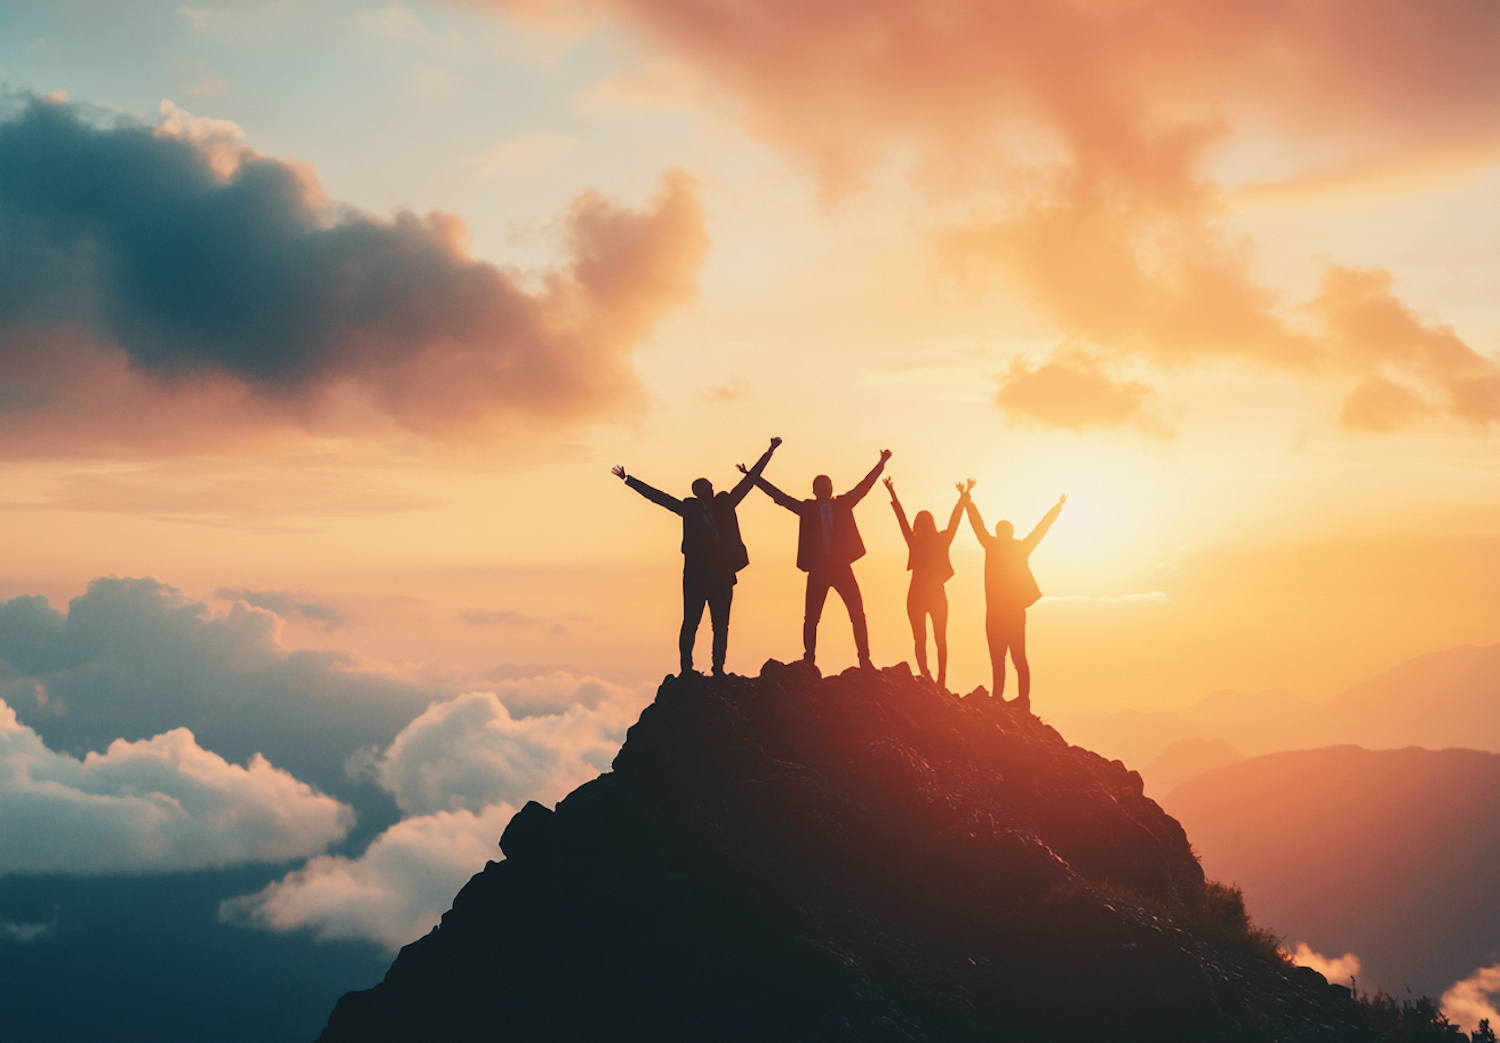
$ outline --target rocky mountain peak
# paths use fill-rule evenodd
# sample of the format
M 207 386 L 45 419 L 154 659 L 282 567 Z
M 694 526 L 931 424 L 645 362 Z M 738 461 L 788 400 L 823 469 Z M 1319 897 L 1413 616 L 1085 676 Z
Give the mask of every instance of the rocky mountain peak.
M 611 771 L 574 791 L 553 811 L 533 802 L 515 816 L 500 841 L 506 857 L 471 878 L 437 928 L 401 952 L 381 985 L 342 997 L 322 1037 L 326 1041 L 400 1039 L 649 1039 L 1346 1040 L 1367 1038 L 1349 992 L 1279 958 L 1273 940 L 1249 924 L 1237 891 L 1207 882 L 1180 825 L 1143 794 L 1140 775 L 1067 742 L 1043 722 L 976 693 L 960 700 L 900 667 L 821 678 L 812 666 L 772 661 L 756 677 L 669 677 L 629 733 Z

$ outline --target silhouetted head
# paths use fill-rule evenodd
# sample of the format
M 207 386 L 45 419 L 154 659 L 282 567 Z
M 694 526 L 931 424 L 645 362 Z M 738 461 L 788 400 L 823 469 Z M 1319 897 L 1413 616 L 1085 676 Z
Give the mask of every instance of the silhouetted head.
M 821 501 L 831 499 L 833 494 L 833 489 L 831 478 L 826 475 L 818 475 L 813 480 L 812 486 L 815 498 Z
M 915 515 L 913 522 L 913 532 L 922 535 L 932 535 L 937 532 L 934 518 L 930 511 L 922 510 Z
M 712 498 L 714 494 L 714 490 L 710 481 L 705 478 L 698 478 L 692 484 L 692 490 L 695 496 L 702 500 L 708 500 Z
M 997 537 L 1004 538 L 1012 538 L 1014 534 L 1014 527 L 1012 523 L 1008 521 L 1003 520 L 997 522 L 995 526 L 995 533 Z

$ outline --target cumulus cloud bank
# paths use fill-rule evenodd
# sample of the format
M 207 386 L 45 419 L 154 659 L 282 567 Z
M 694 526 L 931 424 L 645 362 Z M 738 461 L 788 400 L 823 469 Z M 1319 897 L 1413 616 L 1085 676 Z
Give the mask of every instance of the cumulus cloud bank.
M 402 731 L 381 758 L 376 769 L 382 787 L 394 795 L 401 809 L 416 814 L 465 809 L 476 811 L 492 803 L 503 802 L 519 806 L 541 794 L 556 799 L 609 766 L 641 704 L 634 691 L 596 680 L 555 675 L 514 683 L 501 694 L 477 691 L 431 707 Z
M 155 871 L 316 857 L 261 892 L 224 904 L 225 920 L 279 930 L 309 928 L 326 937 L 361 937 L 397 948 L 434 924 L 465 880 L 491 857 L 509 816 L 530 798 L 552 803 L 606 769 L 651 693 L 549 667 L 499 669 L 493 690 L 454 695 L 359 667 L 339 653 L 288 649 L 279 642 L 277 615 L 242 602 L 221 616 L 158 580 L 102 578 L 60 613 L 36 595 L 0 603 L 0 781 L 0 871 Z M 319 854 L 345 837 L 354 821 L 350 808 L 320 791 L 348 793 L 358 808 L 372 792 L 407 817 L 376 837 L 358 857 Z
M 695 71 L 704 86 L 739 101 L 754 132 L 809 159 L 830 195 L 848 191 L 890 159 L 914 159 L 918 178 L 969 210 L 936 237 L 945 258 L 962 270 L 999 274 L 1061 331 L 1069 345 L 1058 358 L 1012 372 L 998 403 L 1007 410 L 1066 427 L 1134 425 L 1149 417 L 1149 393 L 1112 375 L 1111 366 L 1127 361 L 1171 369 L 1216 359 L 1322 377 L 1354 386 L 1339 420 L 1350 429 L 1388 432 L 1430 415 L 1482 430 L 1500 421 L 1500 368 L 1440 322 L 1417 315 L 1394 296 L 1389 273 L 1333 266 L 1313 296 L 1294 307 L 1252 275 L 1252 250 L 1226 223 L 1233 191 L 1210 174 L 1218 145 L 1274 142 L 1259 154 L 1310 157 L 1280 190 L 1379 180 L 1379 171 L 1492 161 L 1500 152 L 1500 127 L 1491 116 L 1500 102 L 1500 7 L 1461 0 L 1325 4 L 1302 0 L 1143 0 L 1106 4 L 1075 0 L 933 0 L 919 5 L 900 0 L 714 0 L 704 3 L 597 0 L 659 52 Z M 1080 389 L 1076 407 L 1059 408 L 1054 390 L 1066 381 Z
M 222 616 L 154 578 L 98 578 L 61 613 L 40 596 L 24 596 L 0 602 L 0 696 L 55 749 L 103 751 L 117 737 L 135 741 L 187 727 L 205 747 L 239 763 L 259 753 L 327 792 L 343 793 L 351 786 L 342 765 L 356 749 L 385 745 L 433 700 L 451 693 L 359 666 L 339 652 L 289 649 L 280 642 L 278 616 L 240 601 Z
M 628 728 L 650 696 L 649 690 L 624 688 L 600 680 L 557 673 L 507 682 L 499 692 L 472 692 L 432 706 L 403 729 L 387 749 L 355 766 L 374 775 L 409 816 L 375 839 L 361 857 L 321 856 L 259 892 L 224 903 L 219 914 L 227 921 L 280 930 L 311 928 L 324 937 L 368 937 L 394 950 L 433 927 L 463 883 L 497 853 L 496 842 L 514 810 L 532 798 L 550 804 L 608 767 Z
M 1443 994 L 1441 1001 L 1442 1012 L 1451 1020 L 1466 1032 L 1473 1033 L 1481 1020 L 1488 1020 L 1492 1028 L 1500 1025 L 1500 1013 L 1495 1004 L 1500 995 L 1500 963 L 1478 970 L 1470 977 L 1456 983 Z
M 220 905 L 219 916 L 225 922 L 282 931 L 310 929 L 323 939 L 370 939 L 394 951 L 432 929 L 464 883 L 497 853 L 496 842 L 515 809 L 505 804 L 494 804 L 477 815 L 466 810 L 438 813 L 403 820 L 377 837 L 359 859 L 322 855 L 256 894 L 228 900 Z
M 91 752 L 81 760 L 49 750 L 35 731 L 19 723 L 12 708 L 0 701 L 0 873 L 92 873 L 190 870 L 255 862 L 280 862 L 316 854 L 344 837 L 353 823 L 353 811 L 256 755 L 243 767 L 199 747 L 190 731 L 182 727 L 137 743 L 117 739 L 103 754 Z
M 235 601 L 243 601 L 249 605 L 275 613 L 283 618 L 294 615 L 324 623 L 326 631 L 333 631 L 347 621 L 343 614 L 331 606 L 308 600 L 295 592 L 221 587 L 215 590 L 214 597 Z
M 707 242 L 692 180 L 672 171 L 646 211 L 623 210 L 592 191 L 579 196 L 564 218 L 566 259 L 530 288 L 515 274 L 468 256 L 464 223 L 453 214 L 400 212 L 385 220 L 328 201 L 308 167 L 256 153 L 231 122 L 197 119 L 164 102 L 165 118 L 156 126 L 62 102 L 31 98 L 0 122 L 0 385 L 7 407 L 0 415 L 22 445 L 36 445 L 38 431 L 65 418 L 95 441 L 166 440 L 159 416 L 147 414 L 134 429 L 122 396 L 136 409 L 183 399 L 202 422 L 228 412 L 250 427 L 270 416 L 305 418 L 330 396 L 352 395 L 402 427 L 431 436 L 466 436 L 499 426 L 574 421 L 618 408 L 638 390 L 627 356 L 667 310 L 691 298 Z

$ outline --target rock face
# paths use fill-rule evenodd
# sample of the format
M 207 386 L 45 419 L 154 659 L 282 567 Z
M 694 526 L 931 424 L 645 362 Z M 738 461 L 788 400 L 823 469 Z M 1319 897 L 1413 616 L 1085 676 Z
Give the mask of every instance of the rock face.
M 611 772 L 575 790 L 552 811 L 532 802 L 513 818 L 500 841 L 506 857 L 472 878 L 434 932 L 402 950 L 381 985 L 340 999 L 323 1040 L 853 1040 L 1360 1040 L 1368 1037 L 1350 995 L 1309 970 L 1289 968 L 1247 923 L 1237 894 L 1206 882 L 1181 826 L 1143 795 L 1140 775 L 1074 746 L 1034 717 L 1011 713 L 979 692 L 961 701 L 899 667 L 820 679 L 812 667 L 769 662 L 758 678 L 669 678 L 629 734 Z

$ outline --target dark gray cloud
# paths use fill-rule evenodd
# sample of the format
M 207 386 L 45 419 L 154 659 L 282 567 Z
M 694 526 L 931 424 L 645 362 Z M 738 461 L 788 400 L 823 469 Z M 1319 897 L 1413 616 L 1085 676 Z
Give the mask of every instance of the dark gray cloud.
M 0 378 L 8 411 L 53 407 L 88 382 L 37 346 L 36 331 L 66 329 L 100 353 L 123 352 L 131 369 L 157 385 L 189 390 L 207 381 L 231 384 L 301 410 L 332 385 L 351 385 L 379 410 L 406 427 L 431 434 L 461 433 L 501 419 L 574 420 L 616 407 L 637 389 L 627 355 L 667 309 L 691 297 L 707 240 L 690 178 L 671 172 L 649 210 L 622 210 L 591 191 L 575 201 L 565 220 L 566 261 L 529 290 L 507 271 L 467 256 L 463 223 L 452 214 L 399 212 L 388 221 L 327 202 L 309 169 L 246 149 L 232 124 L 196 119 L 172 108 L 159 126 L 32 97 L 0 123 Z

